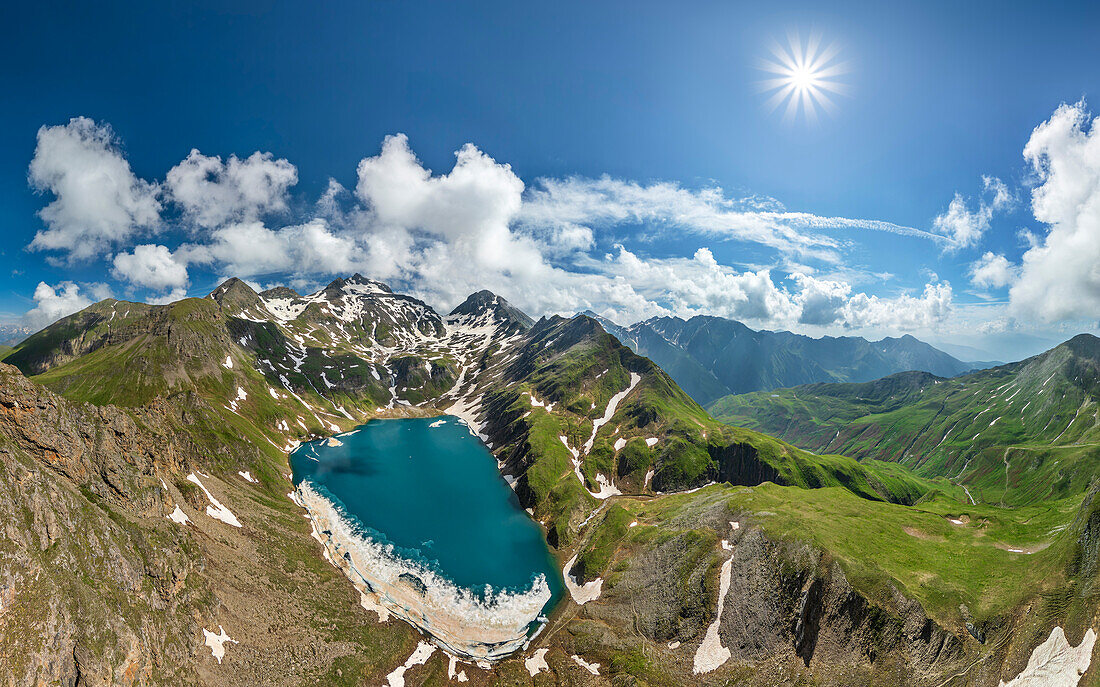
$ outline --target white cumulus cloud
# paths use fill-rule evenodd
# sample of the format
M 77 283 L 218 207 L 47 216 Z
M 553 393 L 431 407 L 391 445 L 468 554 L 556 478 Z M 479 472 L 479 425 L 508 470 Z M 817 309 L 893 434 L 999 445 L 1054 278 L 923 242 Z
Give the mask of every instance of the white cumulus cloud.
M 1032 191 L 1031 204 L 1035 219 L 1047 225 L 1046 235 L 1035 238 L 1036 243 L 1024 253 L 1018 279 L 1010 291 L 1010 303 L 1019 316 L 1033 316 L 1048 322 L 1056 321 L 1100 318 L 1100 127 L 1095 119 L 1091 121 L 1083 103 L 1060 106 L 1048 120 L 1036 127 L 1024 149 L 1024 157 L 1031 164 L 1039 183 Z
M 951 312 L 953 301 L 953 290 L 948 282 L 926 284 L 920 297 L 904 294 L 894 298 L 881 298 L 877 296 L 860 293 L 852 297 L 842 310 L 845 325 L 851 328 L 880 328 L 902 330 L 913 330 L 931 327 L 945 320 Z
M 614 232 L 640 225 L 643 234 L 739 241 L 768 248 L 780 256 L 779 264 L 793 265 L 791 255 L 835 265 L 849 244 L 828 234 L 837 229 L 884 231 L 944 241 L 942 236 L 880 221 L 827 217 L 787 211 L 771 198 L 731 198 L 716 186 L 694 190 L 666 182 L 640 183 L 610 178 L 539 179 L 529 189 L 510 167 L 468 143 L 456 152 L 452 169 L 434 174 L 415 156 L 404 134 L 386 137 L 378 154 L 360 160 L 353 194 L 332 180 L 317 202 L 286 225 L 276 224 L 274 214 L 289 213 L 289 191 L 297 182 L 297 169 L 289 162 L 258 151 L 246 158 L 206 156 L 195 150 L 166 174 L 165 198 L 179 207 L 190 240 L 173 248 L 165 242 L 134 244 L 139 221 L 122 212 L 128 232 L 101 243 L 89 253 L 117 244 L 111 263 L 113 277 L 155 294 L 152 303 L 183 297 L 195 268 L 218 274 L 300 285 L 359 270 L 447 310 L 475 290 L 491 288 L 533 314 L 570 313 L 590 308 L 625 324 L 656 315 L 721 315 L 768 328 L 863 327 L 908 330 L 940 323 L 951 310 L 951 286 L 931 278 L 922 295 L 886 297 L 857 293 L 840 270 L 823 279 L 809 266 L 736 268 L 719 262 L 709 247 L 695 245 L 687 256 L 653 256 L 615 241 Z M 100 151 L 111 170 L 125 169 L 131 187 L 147 191 L 155 204 L 157 186 L 135 179 L 107 133 Z M 59 310 L 52 304 L 87 299 L 73 283 L 42 291 L 38 313 Z M 1008 192 L 995 180 L 986 181 L 989 208 L 1008 202 Z M 156 203 L 146 223 L 155 223 L 160 207 Z
M 999 288 L 1009 285 L 1016 279 L 1017 267 L 1003 255 L 987 251 L 981 258 L 970 265 L 969 272 L 973 284 L 985 288 Z
M 71 260 L 93 258 L 114 246 L 128 243 L 135 235 L 158 225 L 161 207 L 156 186 L 137 177 L 120 151 L 111 127 L 78 116 L 65 125 L 40 127 L 37 136 L 37 144 L 28 174 L 30 184 L 36 191 L 53 194 L 54 200 L 38 213 L 48 228 L 37 232 L 29 247 L 34 250 L 63 251 Z
M 123 279 L 134 285 L 160 291 L 185 288 L 189 284 L 187 266 L 177 261 L 169 249 L 164 245 L 144 244 L 135 247 L 132 252 L 118 254 L 114 256 L 112 274 L 118 279 Z
M 850 284 L 839 280 L 818 279 L 802 273 L 794 273 L 791 278 L 801 287 L 796 300 L 799 307 L 799 324 L 826 326 L 833 324 L 844 315 L 843 309 L 848 303 L 852 288 Z
M 243 278 L 274 274 L 305 275 L 323 275 L 346 274 L 359 270 L 364 264 L 365 257 L 362 249 L 351 236 L 334 234 L 324 219 L 314 219 L 304 224 L 272 229 L 257 221 L 230 224 L 212 231 L 208 242 L 199 244 L 185 244 L 176 252 L 186 262 L 215 266 L 224 273 Z
M 417 230 L 452 241 L 461 240 L 473 244 L 470 254 L 482 265 L 499 267 L 515 261 L 515 250 L 525 251 L 527 247 L 518 247 L 510 226 L 521 208 L 524 185 L 507 164 L 500 164 L 471 144 L 466 144 L 456 154 L 456 163 L 449 174 L 433 176 L 430 170 L 424 168 L 409 148 L 407 138 L 401 134 L 386 137 L 380 155 L 362 160 L 358 167 L 357 195 L 367 206 L 379 224 Z
M 207 156 L 192 148 L 188 156 L 167 173 L 165 184 L 172 200 L 182 208 L 186 216 L 199 226 L 209 229 L 221 226 L 232 221 L 250 221 L 266 213 L 286 211 L 288 189 L 298 183 L 297 168 L 286 159 L 275 159 L 271 153 L 256 152 L 243 160 L 232 154 L 226 162 L 219 156 Z
M 83 309 L 92 304 L 92 300 L 80 292 L 80 286 L 71 281 L 62 281 L 55 286 L 51 286 L 44 282 L 39 282 L 33 296 L 36 305 L 24 315 L 24 322 L 33 329 L 40 329 L 66 316 Z

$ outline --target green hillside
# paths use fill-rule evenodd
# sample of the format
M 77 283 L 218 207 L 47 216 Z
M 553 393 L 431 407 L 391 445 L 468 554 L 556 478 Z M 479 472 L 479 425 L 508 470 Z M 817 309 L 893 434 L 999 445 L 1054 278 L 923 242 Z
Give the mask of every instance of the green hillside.
M 921 373 L 903 373 L 865 384 L 822 384 L 722 398 L 709 407 L 714 416 L 726 422 L 773 434 L 809 450 L 837 452 L 860 459 L 872 458 L 899 463 L 926 477 L 945 477 L 967 487 L 976 502 L 1019 506 L 1083 493 L 1100 471 L 1100 338 L 1082 334 L 1041 355 L 1019 362 L 947 380 Z

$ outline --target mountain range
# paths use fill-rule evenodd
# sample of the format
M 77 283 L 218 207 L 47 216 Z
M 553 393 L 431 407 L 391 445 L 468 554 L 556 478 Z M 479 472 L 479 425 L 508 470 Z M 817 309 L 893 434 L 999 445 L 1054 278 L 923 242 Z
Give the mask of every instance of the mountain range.
M 1072 469 L 1056 467 L 1063 453 L 1040 460 L 1041 475 L 1071 475 L 1047 491 L 1007 489 L 999 498 L 990 490 L 986 457 L 957 472 L 958 457 L 916 460 L 906 451 L 857 450 L 868 441 L 835 428 L 853 457 L 805 448 L 712 418 L 659 364 L 631 350 L 591 316 L 531 318 L 494 293 L 478 291 L 447 315 L 357 274 L 304 296 L 285 286 L 261 292 L 231 278 L 207 296 L 159 305 L 103 300 L 28 337 L 0 365 L 0 663 L 11 684 L 266 685 L 444 684 L 465 677 L 470 684 L 800 684 L 994 685 L 1030 669 L 1061 670 L 1063 631 L 1078 645 L 1095 612 L 1100 512 L 1089 454 L 1077 453 Z M 520 504 L 539 523 L 572 591 L 522 652 L 490 665 L 420 650 L 426 637 L 369 604 L 342 557 L 332 557 L 290 478 L 287 454 L 305 440 L 336 435 L 373 419 L 441 415 L 462 417 L 490 449 Z M 1074 418 L 1054 442 L 1086 442 L 1096 402 L 1087 340 L 1074 339 L 1037 367 L 1034 360 L 949 380 L 925 374 L 901 375 L 911 401 L 889 406 L 920 428 L 923 391 L 989 379 L 957 396 L 999 393 L 995 406 L 1030 418 L 1006 393 L 1013 381 L 1039 398 L 1044 372 L 1062 410 L 1077 403 Z M 772 429 L 777 423 L 715 406 L 719 418 Z M 824 436 L 808 422 L 797 442 Z M 978 408 L 958 406 L 956 423 Z M 652 328 L 673 337 L 674 322 Z M 700 339 L 682 327 L 676 341 Z
M 905 372 L 864 384 L 820 384 L 722 398 L 709 407 L 715 417 L 739 426 L 752 427 L 814 451 L 843 453 L 857 458 L 873 457 L 905 465 L 918 474 L 950 476 L 953 481 L 970 486 L 973 500 L 1004 505 L 1021 505 L 1061 498 L 1087 490 L 1100 468 L 1100 338 L 1083 333 L 1044 353 L 1019 362 L 948 379 L 925 373 Z
M 605 318 L 598 318 L 603 326 L 638 354 L 647 356 L 667 371 L 688 394 L 704 406 L 723 396 L 822 382 L 858 382 L 874 380 L 897 372 L 915 370 L 950 377 L 990 364 L 963 362 L 909 335 L 872 342 L 860 337 L 810 337 L 789 332 L 756 331 L 739 322 L 719 317 L 698 315 L 686 320 L 676 317 L 655 317 L 624 328 Z
M 27 326 L 14 324 L 0 324 L 0 347 L 7 347 L 15 345 L 34 332 L 34 330 Z

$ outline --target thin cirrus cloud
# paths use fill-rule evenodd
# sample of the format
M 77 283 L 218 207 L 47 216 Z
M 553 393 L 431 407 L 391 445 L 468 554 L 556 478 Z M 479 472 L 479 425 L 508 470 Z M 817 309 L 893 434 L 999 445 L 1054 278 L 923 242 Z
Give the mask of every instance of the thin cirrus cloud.
M 299 179 L 294 164 L 266 153 L 223 159 L 194 150 L 158 183 L 135 178 L 108 126 L 80 117 L 67 125 L 42 128 L 31 168 L 34 187 L 55 196 L 41 214 L 47 226 L 30 245 L 73 260 L 106 259 L 112 276 L 128 291 L 144 289 L 150 301 L 179 297 L 191 282 L 190 270 L 306 285 L 356 270 L 390 281 L 436 305 L 448 308 L 474 290 L 489 287 L 536 314 L 592 309 L 625 322 L 657 315 L 717 314 L 772 327 L 921 327 L 942 319 L 951 309 L 951 287 L 946 283 L 927 284 L 922 292 L 886 298 L 855 292 L 846 280 L 813 275 L 808 267 L 785 274 L 775 267 L 740 271 L 717 262 L 708 246 L 696 246 L 691 256 L 644 256 L 626 248 L 615 232 L 635 224 L 679 238 L 679 243 L 734 240 L 772 250 L 780 263 L 815 260 L 826 267 L 840 263 L 845 246 L 828 232 L 840 229 L 874 230 L 938 240 L 936 234 L 885 222 L 789 212 L 770 199 L 728 197 L 717 185 L 695 190 L 667 182 L 641 183 L 607 177 L 538 178 L 529 188 L 510 168 L 469 144 L 458 150 L 452 170 L 438 175 L 422 166 L 404 135 L 387 136 L 379 153 L 359 162 L 354 192 L 332 182 L 310 212 L 291 217 L 289 195 Z M 76 285 L 64 285 L 36 299 L 35 318 L 59 316 L 85 302 Z M 114 180 L 106 187 L 96 168 Z
M 521 219 L 528 225 L 559 229 L 593 224 L 605 227 L 627 224 L 653 224 L 678 228 L 700 236 L 743 241 L 773 248 L 783 254 L 814 258 L 833 263 L 841 262 L 839 241 L 823 232 L 841 229 L 880 231 L 943 242 L 945 237 L 935 233 L 884 221 L 820 216 L 809 213 L 770 209 L 778 203 L 772 200 L 730 198 L 717 185 L 694 191 L 671 182 L 645 184 L 603 176 L 598 178 L 570 177 L 562 179 L 539 179 L 526 196 Z

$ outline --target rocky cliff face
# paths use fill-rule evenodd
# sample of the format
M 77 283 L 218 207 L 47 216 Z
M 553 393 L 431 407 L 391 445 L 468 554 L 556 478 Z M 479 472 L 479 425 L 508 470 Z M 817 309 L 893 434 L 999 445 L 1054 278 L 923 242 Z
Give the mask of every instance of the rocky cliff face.
M 110 407 L 75 406 L 27 381 L 14 367 L 0 365 L 0 519 L 4 524 L 4 552 L 0 562 L 0 620 L 5 638 L 0 651 L 0 670 L 20 684 L 155 684 L 181 674 L 196 653 L 189 636 L 194 631 L 192 615 L 206 606 L 186 580 L 202 565 L 183 533 L 168 526 L 162 512 L 171 498 L 156 476 L 176 473 L 191 456 L 150 409 L 138 419 Z
M 400 627 L 389 631 L 381 646 L 371 632 L 355 628 L 367 621 L 356 610 L 358 601 L 331 566 L 310 561 L 312 542 L 299 510 L 284 494 L 288 488 L 245 441 L 223 440 L 218 447 L 202 445 L 184 428 L 210 410 L 198 399 L 177 399 L 134 410 L 70 403 L 24 378 L 13 366 L 0 365 L 0 654 L 0 683 L 7 685 L 211 685 L 300 684 L 308 675 L 326 673 L 338 659 L 357 666 L 351 658 L 369 640 L 376 656 L 403 650 L 411 636 Z M 218 633 L 220 624 L 234 640 L 251 644 L 233 660 L 239 669 L 223 672 L 204 642 L 204 629 Z M 237 529 L 209 516 L 209 498 L 184 477 L 195 472 L 244 525 Z M 271 485 L 204 475 L 228 456 Z M 177 509 L 188 518 L 181 524 L 168 518 Z
M 782 684 L 781 676 L 814 675 L 814 684 L 833 685 L 873 684 L 922 685 L 933 676 L 942 676 L 961 669 L 968 653 L 960 640 L 927 618 L 919 606 L 895 590 L 886 607 L 873 604 L 851 586 L 840 566 L 809 546 L 773 541 L 751 525 L 726 536 L 730 549 L 713 558 L 692 535 L 683 534 L 630 557 L 600 605 L 585 605 L 571 623 L 575 640 L 570 647 L 624 661 L 639 641 L 609 628 L 632 626 L 653 653 L 648 659 L 653 675 L 692 674 L 698 648 L 715 617 L 721 564 L 730 561 L 730 583 L 716 635 L 721 647 L 729 651 L 729 659 L 713 673 L 696 677 L 700 682 L 763 685 Z

